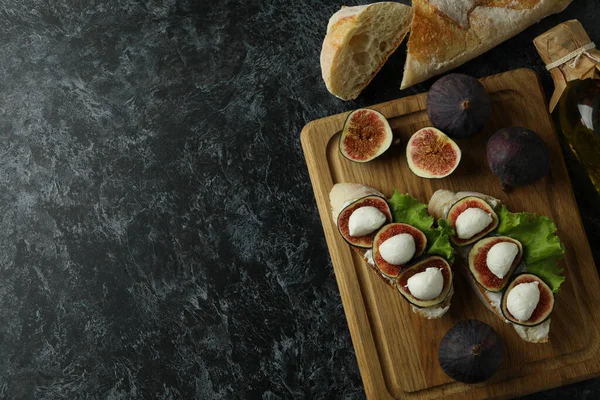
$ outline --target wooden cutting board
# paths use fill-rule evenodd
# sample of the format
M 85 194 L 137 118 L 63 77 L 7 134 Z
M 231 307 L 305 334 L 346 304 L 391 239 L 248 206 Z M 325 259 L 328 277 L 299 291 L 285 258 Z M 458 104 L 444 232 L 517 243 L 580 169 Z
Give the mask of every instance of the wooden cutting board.
M 316 120 L 303 127 L 301 139 L 317 203 L 366 393 L 372 399 L 408 398 L 413 399 L 453 398 L 460 399 L 506 398 L 554 387 L 600 375 L 600 283 L 559 145 L 537 74 L 526 68 L 481 79 L 492 98 L 492 117 L 483 134 L 457 141 L 462 150 L 463 158 L 457 170 L 449 177 L 437 180 L 422 179 L 412 174 L 407 165 L 404 148 L 412 133 L 429 124 L 425 105 L 426 93 L 372 106 L 387 117 L 394 132 L 402 143 L 367 165 L 345 160 L 338 152 L 338 138 L 347 113 Z M 554 220 L 566 248 L 565 258 L 566 280 L 557 297 L 552 319 L 549 344 L 533 344 L 522 341 L 511 326 L 501 321 L 485 308 L 468 285 L 461 268 L 455 267 L 455 292 L 450 311 L 439 320 L 424 320 L 411 312 L 409 304 L 372 271 L 339 235 L 332 221 L 328 195 L 332 185 L 339 182 L 356 182 L 372 186 L 390 197 L 394 187 L 427 203 L 434 191 L 441 188 L 479 191 L 499 198 L 513 211 L 526 211 L 548 216 Z M 440 368 L 437 357 L 440 339 L 456 322 L 466 319 L 478 319 L 491 325 L 503 338 L 505 345 L 505 359 L 502 369 L 488 382 L 475 386 L 451 381 Z M 498 129 L 518 125 L 537 131 L 550 149 L 552 163 L 550 176 L 535 184 L 504 193 L 487 166 L 485 144 L 490 135 Z

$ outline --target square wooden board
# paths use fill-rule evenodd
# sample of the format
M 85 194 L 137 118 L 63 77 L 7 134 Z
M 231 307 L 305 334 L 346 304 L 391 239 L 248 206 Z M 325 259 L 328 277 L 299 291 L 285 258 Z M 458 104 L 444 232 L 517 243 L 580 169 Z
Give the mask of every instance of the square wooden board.
M 462 150 L 463 158 L 457 170 L 449 177 L 437 180 L 422 179 L 412 174 L 407 165 L 404 149 L 410 136 L 419 129 L 429 125 L 424 94 L 403 98 L 371 107 L 385 115 L 401 143 L 376 160 L 366 164 L 352 163 L 338 153 L 338 138 L 347 113 L 316 120 L 306 125 L 301 134 L 301 140 L 353 343 L 367 396 L 374 399 L 413 399 L 456 398 L 465 399 L 506 398 L 554 387 L 600 375 L 599 333 L 600 329 L 600 283 L 558 141 L 537 74 L 533 70 L 520 69 L 481 79 L 492 98 L 492 117 L 484 132 L 474 137 L 456 141 Z M 566 249 L 564 264 L 567 278 L 557 297 L 552 319 L 549 344 L 531 344 L 520 339 L 510 324 L 504 323 L 484 307 L 466 281 L 462 269 L 455 267 L 455 292 L 450 311 L 439 320 L 425 320 L 411 312 L 409 304 L 372 271 L 341 237 L 332 221 L 328 195 L 332 185 L 339 182 L 357 182 L 377 188 L 389 197 L 395 188 L 426 203 L 436 189 L 479 191 L 499 198 L 513 211 L 526 211 L 548 216 L 554 220 Z M 465 319 L 478 319 L 491 325 L 504 339 L 506 351 L 503 367 L 490 381 L 476 386 L 451 381 L 440 368 L 437 358 L 438 347 L 442 337 L 455 323 Z M 523 126 L 539 133 L 551 151 L 551 174 L 540 182 L 505 193 L 487 166 L 485 147 L 488 137 L 500 127 Z

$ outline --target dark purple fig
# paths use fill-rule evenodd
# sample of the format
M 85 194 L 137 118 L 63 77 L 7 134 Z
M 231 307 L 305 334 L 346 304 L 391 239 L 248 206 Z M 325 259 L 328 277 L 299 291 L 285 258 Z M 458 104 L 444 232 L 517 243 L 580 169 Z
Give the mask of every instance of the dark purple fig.
M 387 202 L 386 199 L 377 195 L 369 195 L 352 202 L 342 209 L 338 216 L 337 223 L 338 229 L 343 238 L 351 245 L 362 248 L 371 248 L 378 229 L 370 233 L 364 234 L 361 236 L 351 236 L 350 221 L 351 217 L 354 212 L 363 207 L 374 207 L 382 213 L 385 219 L 381 226 L 392 221 L 391 211 Z
M 452 73 L 441 78 L 434 83 L 427 95 L 426 103 L 429 118 L 433 125 L 444 132 L 449 136 L 455 138 L 463 138 L 471 136 L 482 131 L 491 114 L 491 104 L 489 96 L 483 85 L 475 78 L 462 74 Z
M 352 161 L 360 163 L 364 163 L 372 160 L 384 153 L 392 145 L 393 134 L 388 122 L 382 114 L 374 110 L 368 109 L 358 109 L 349 114 L 344 124 L 342 132 L 340 136 L 339 147 L 340 153 L 346 158 Z
M 448 376 L 457 381 L 471 384 L 483 382 L 491 378 L 499 369 L 503 361 L 503 346 L 500 336 L 488 325 L 478 320 L 466 320 L 458 323 L 446 333 L 441 342 L 438 354 L 438 359 L 441 367 Z
M 450 238 L 453 243 L 458 246 L 465 246 L 477 241 L 492 231 L 498 226 L 499 220 L 493 208 L 484 200 L 478 197 L 473 196 L 469 196 L 461 199 L 454 203 L 450 208 L 448 212 L 447 218 L 451 226 L 455 228 L 455 234 Z M 470 237 L 460 237 L 461 227 L 456 225 L 458 224 L 460 215 L 470 209 L 480 209 L 492 219 L 487 226 L 483 226 L 481 230 Z
M 410 225 L 402 223 L 392 223 L 382 227 L 377 233 L 373 241 L 373 255 L 374 263 L 384 276 L 395 278 L 399 274 L 401 269 L 405 266 L 407 262 L 420 256 L 425 250 L 427 239 L 424 233 L 418 229 Z M 409 240 L 411 235 L 414 246 L 414 252 L 408 260 L 400 264 L 393 264 L 386 260 L 382 254 L 381 247 L 383 243 L 394 237 L 401 235 L 405 236 L 407 233 Z M 402 245 L 401 241 L 398 245 Z
M 523 252 L 522 244 L 518 240 L 505 236 L 492 236 L 480 240 L 474 244 L 468 255 L 468 263 L 470 271 L 477 283 L 487 290 L 493 292 L 499 292 L 507 285 L 510 280 L 512 274 L 520 263 Z M 488 265 L 488 255 L 493 254 L 495 249 L 491 249 L 495 247 L 504 246 L 500 243 L 510 243 L 517 252 L 508 270 L 501 278 L 492 272 L 493 268 Z M 489 261 L 493 262 L 493 259 Z
M 493 173 L 500 179 L 503 189 L 531 184 L 539 180 L 549 173 L 550 161 L 549 152 L 547 146 L 534 131 L 521 127 L 512 127 L 498 130 L 487 142 L 487 157 L 489 166 Z
M 506 319 L 515 324 L 526 326 L 536 326 L 548 320 L 554 308 L 554 296 L 551 289 L 541 278 L 536 275 L 528 273 L 521 273 L 514 278 L 507 287 L 502 297 L 501 310 Z M 511 291 L 520 285 L 530 283 L 535 283 L 539 292 L 539 299 L 533 311 L 527 320 L 518 320 L 509 310 L 508 299 Z

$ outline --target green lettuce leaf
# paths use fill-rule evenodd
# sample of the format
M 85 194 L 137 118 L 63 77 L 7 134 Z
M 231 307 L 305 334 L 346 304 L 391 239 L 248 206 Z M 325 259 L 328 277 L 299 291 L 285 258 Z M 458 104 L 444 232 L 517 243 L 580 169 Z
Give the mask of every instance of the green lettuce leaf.
M 427 213 L 427 205 L 420 202 L 408 194 L 402 194 L 395 190 L 392 198 L 387 201 L 392 212 L 393 221 L 399 223 L 405 223 L 413 226 L 422 231 L 427 238 L 427 244 L 426 253 L 433 254 L 446 258 L 451 264 L 454 260 L 454 250 L 449 239 L 453 233 L 453 229 L 446 220 L 438 220 L 438 226 L 434 228 L 434 218 Z
M 428 241 L 428 248 L 427 250 L 428 254 L 434 254 L 442 256 L 452 264 L 454 261 L 455 256 L 454 249 L 450 241 L 450 237 L 454 235 L 454 230 L 447 219 L 440 219 L 437 221 L 438 227 L 425 231 Z
M 527 272 L 535 274 L 541 277 L 550 287 L 553 291 L 553 293 L 557 293 L 561 285 L 565 281 L 565 277 L 563 274 L 564 270 L 558 266 L 558 262 L 554 259 L 547 259 L 531 263 L 527 263 Z
M 538 275 L 551 287 L 554 293 L 558 292 L 560 286 L 565 279 L 562 268 L 558 265 L 558 259 L 564 255 L 564 247 L 556 233 L 557 229 L 551 219 L 526 212 L 512 213 L 503 205 L 498 215 L 499 219 L 498 234 L 509 236 L 518 240 L 522 243 L 524 250 L 524 260 L 527 272 Z

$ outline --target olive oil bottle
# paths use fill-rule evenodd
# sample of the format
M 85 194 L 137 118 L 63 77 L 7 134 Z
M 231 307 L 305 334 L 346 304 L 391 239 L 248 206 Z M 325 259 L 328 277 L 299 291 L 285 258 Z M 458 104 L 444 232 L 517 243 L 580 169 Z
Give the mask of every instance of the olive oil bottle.
M 600 192 L 600 80 L 596 79 L 570 81 L 559 100 L 558 106 L 554 112 L 556 121 L 569 146 L 587 172 L 597 191 Z
M 588 174 L 597 191 L 600 193 L 600 52 L 591 41 L 582 25 L 576 20 L 571 20 L 560 24 L 539 36 L 534 41 L 537 50 L 554 80 L 555 90 L 549 104 L 557 127 L 575 155 Z

